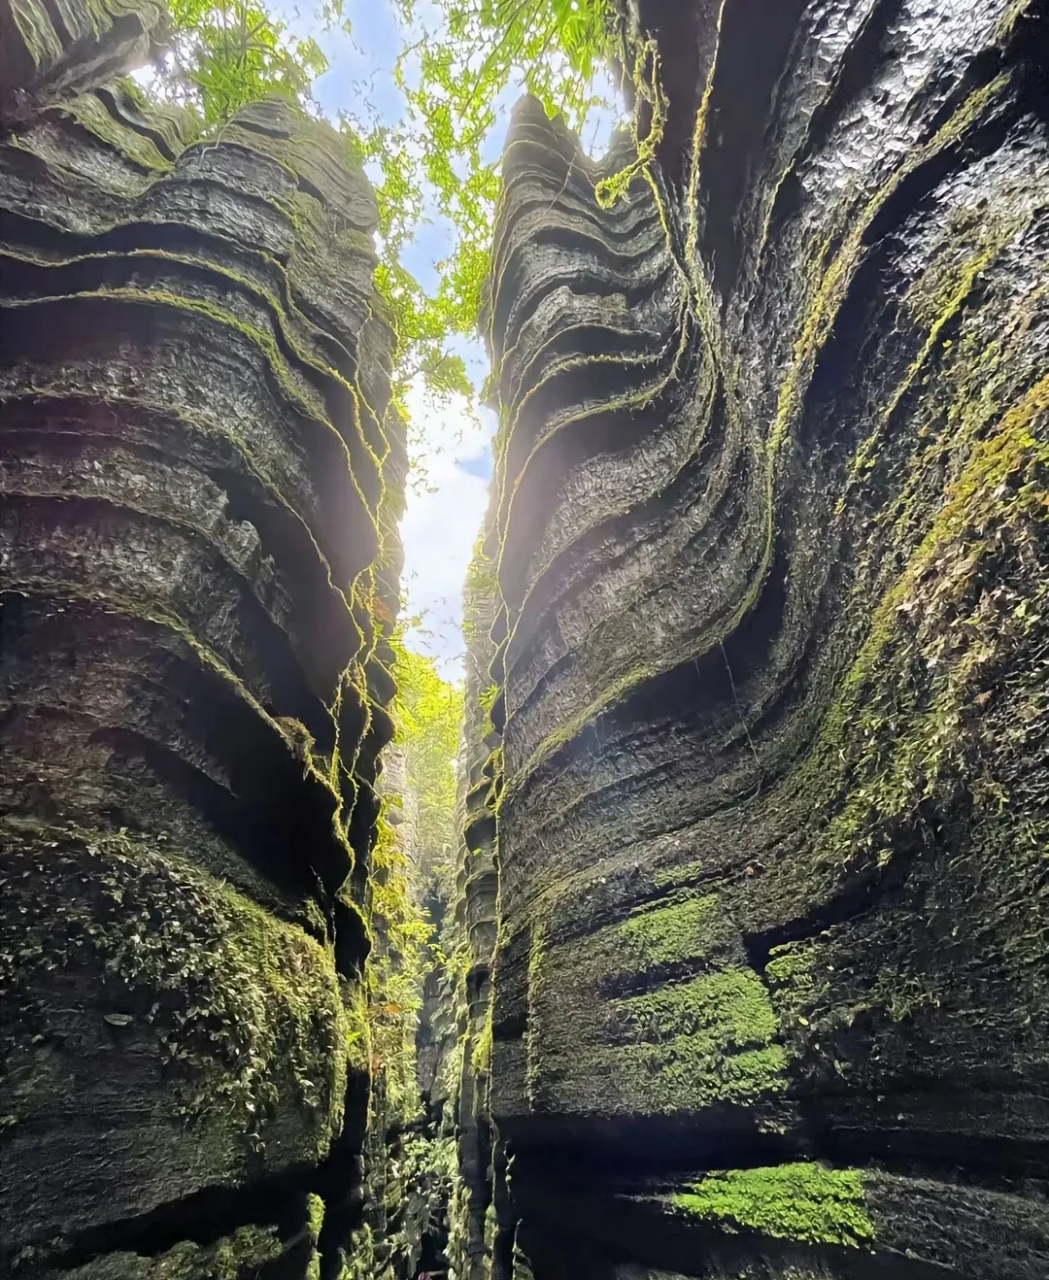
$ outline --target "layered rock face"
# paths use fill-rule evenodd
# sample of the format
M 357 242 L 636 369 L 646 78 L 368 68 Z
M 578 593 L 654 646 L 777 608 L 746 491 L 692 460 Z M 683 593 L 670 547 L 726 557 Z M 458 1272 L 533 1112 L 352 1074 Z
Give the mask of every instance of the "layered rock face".
M 594 188 L 630 162 L 625 141 L 598 165 L 532 101 L 519 106 L 507 148 L 487 325 L 501 414 L 491 546 L 502 609 L 492 632 L 498 802 L 499 939 L 494 963 L 490 1102 L 497 1152 L 473 1189 L 495 1207 L 491 1274 L 546 1278 L 943 1276 L 1027 1280 L 1049 1275 L 1049 532 L 1049 142 L 1044 5 L 730 0 L 723 5 L 641 4 L 642 71 L 658 53 L 667 101 L 657 161 L 607 210 Z
M 127 64 L 155 16 L 30 4 L 4 9 L 4 130 L 0 148 L 0 395 L 3 405 L 3 955 L 3 1240 L 14 1273 L 90 1276 L 335 1276 L 343 1269 L 342 1248 L 358 1219 L 369 1071 L 360 973 L 370 944 L 360 911 L 379 801 L 373 788 L 392 686 L 377 622 L 392 620 L 399 565 L 395 531 L 406 463 L 401 424 L 389 408 L 390 331 L 373 287 L 375 200 L 335 134 L 272 102 L 246 109 L 209 141 L 183 147 L 177 118 L 149 112 L 119 83 L 93 89 L 99 68 Z M 46 42 L 44 55 L 17 62 L 11 33 Z
M 449 931 L 461 957 L 461 981 L 444 995 L 444 1003 L 454 1008 L 458 1050 L 458 1082 L 453 1101 L 459 1178 L 448 1214 L 450 1231 L 448 1255 L 455 1275 L 463 1280 L 483 1280 L 491 1274 L 491 1256 L 496 1218 L 496 1201 L 505 1202 L 506 1186 L 503 1150 L 495 1141 L 490 1112 L 492 1045 L 492 964 L 496 941 L 496 905 L 498 878 L 495 860 L 496 812 L 500 782 L 500 736 L 490 717 L 496 689 L 490 685 L 489 666 L 496 653 L 491 634 L 499 606 L 499 593 L 492 566 L 496 546 L 492 503 L 464 591 L 464 612 L 467 647 L 463 744 L 458 765 L 462 835 L 454 908 Z

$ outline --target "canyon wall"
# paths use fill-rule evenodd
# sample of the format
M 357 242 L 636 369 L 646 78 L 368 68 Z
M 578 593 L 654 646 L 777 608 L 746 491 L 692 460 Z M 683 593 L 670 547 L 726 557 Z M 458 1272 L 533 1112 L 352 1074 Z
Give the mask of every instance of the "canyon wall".
M 499 938 L 491 968 L 490 1045 L 464 1063 L 461 1128 L 470 1238 L 496 1280 L 893 1277 L 1032 1280 L 1049 1275 L 1049 97 L 1045 4 L 932 0 L 746 0 L 682 4 L 635 4 L 642 170 L 626 134 L 596 163 L 531 99 L 518 106 L 505 152 L 486 325 L 500 418 L 492 517 L 476 572 L 497 575 L 495 625 L 472 642 L 493 724 L 471 726 L 465 909 L 489 900 L 494 834 Z M 475 998 L 486 997 L 490 964 L 479 947 Z M 476 1116 L 495 1127 L 480 1161 Z M 484 1013 L 470 1004 L 473 1043 Z
M 1042 1279 L 1049 1274 L 1049 201 L 1049 20 L 1043 0 L 643 0 L 630 4 L 638 123 L 597 163 L 531 100 L 518 107 L 507 146 L 485 325 L 501 422 L 491 505 L 467 588 L 467 702 L 456 900 L 441 923 L 444 960 L 426 977 L 416 1082 L 408 1016 L 363 974 L 398 969 L 394 932 L 374 909 L 384 856 L 416 857 L 408 788 L 378 761 L 392 734 L 389 626 L 396 612 L 405 444 L 388 386 L 393 337 L 373 285 L 375 200 L 336 133 L 273 101 L 247 108 L 205 141 L 118 77 L 164 39 L 164 16 L 148 0 L 0 0 L 0 389 L 3 471 L 0 1093 L 2 1266 L 17 1280 L 388 1280 L 450 1265 L 459 1280 Z
M 156 6 L 0 4 L 0 398 L 3 408 L 3 816 L 2 1077 L 4 1269 L 13 1275 L 140 1278 L 333 1277 L 343 1273 L 350 1234 L 360 1227 L 370 1065 L 363 967 L 371 941 L 362 911 L 379 806 L 375 785 L 380 751 L 391 736 L 389 652 L 380 630 L 397 612 L 398 521 L 406 466 L 403 426 L 388 402 L 392 334 L 373 286 L 375 199 L 339 135 L 275 101 L 246 108 L 209 139 L 185 146 L 185 118 L 146 106 L 135 86 L 112 76 L 145 57 L 162 16 Z
M 496 1146 L 489 1107 L 492 1052 L 492 961 L 495 948 L 498 875 L 495 860 L 496 813 L 500 775 L 500 737 L 491 720 L 494 694 L 488 667 L 496 652 L 490 634 L 499 606 L 498 588 L 493 569 L 495 504 L 491 504 L 464 589 L 464 633 L 467 646 L 463 743 L 459 761 L 460 814 L 462 831 L 450 943 L 456 949 L 458 982 L 450 985 L 444 1000 L 455 1011 L 456 1055 L 451 1065 L 456 1077 L 446 1108 L 455 1124 L 458 1179 L 448 1213 L 450 1234 L 448 1255 L 453 1274 L 463 1280 L 487 1280 L 491 1273 L 497 1201 L 505 1203 L 505 1153 Z

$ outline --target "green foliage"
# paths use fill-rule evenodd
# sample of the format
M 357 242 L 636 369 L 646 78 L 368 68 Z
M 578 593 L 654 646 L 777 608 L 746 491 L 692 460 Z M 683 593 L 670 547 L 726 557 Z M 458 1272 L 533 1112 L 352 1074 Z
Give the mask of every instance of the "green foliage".
M 655 158 L 664 133 L 668 104 L 662 84 L 658 46 L 653 38 L 643 42 L 635 42 L 631 80 L 639 106 L 642 102 L 648 109 L 648 127 L 643 137 L 638 130 L 643 113 L 635 111 L 633 125 L 636 156 L 632 162 L 620 171 L 600 181 L 595 188 L 596 201 L 604 208 L 610 208 L 619 200 L 625 197 L 634 178 L 647 170 Z
M 384 179 L 379 192 L 387 210 L 386 243 L 398 249 L 417 224 L 400 195 L 407 184 L 417 191 L 430 187 L 438 210 L 454 226 L 457 242 L 448 258 L 440 264 L 441 284 L 434 298 L 414 298 L 410 319 L 435 321 L 445 332 L 471 333 L 478 320 L 482 286 L 488 271 L 492 218 L 500 181 L 495 166 L 482 157 L 483 142 L 496 121 L 500 97 L 518 76 L 525 88 L 539 98 L 550 116 L 562 112 L 573 126 L 582 128 L 591 109 L 607 102 L 593 87 L 601 59 L 611 56 L 613 21 L 609 0 L 439 0 L 444 29 L 433 33 L 422 30 L 398 62 L 398 80 L 409 106 L 402 132 L 384 134 L 372 154 L 380 163 Z M 407 29 L 413 29 L 414 0 L 394 0 Z M 419 75 L 413 83 L 406 71 L 412 54 L 419 56 Z M 405 333 L 406 341 L 417 340 L 412 330 Z
M 490 1004 L 483 1028 L 472 1046 L 471 1063 L 474 1075 L 480 1075 L 490 1071 L 493 1047 L 492 1009 Z
M 409 1121 L 418 1100 L 415 1084 L 415 1031 L 425 974 L 433 966 L 436 950 L 433 924 L 422 903 L 435 876 L 448 897 L 456 847 L 456 793 L 455 762 L 463 710 L 463 690 L 441 679 L 431 659 L 411 652 L 395 639 L 397 693 L 391 708 L 396 726 L 396 744 L 404 754 L 406 795 L 384 795 L 368 888 L 368 905 L 375 945 L 369 970 L 368 1013 L 371 1075 L 383 1078 L 387 1118 L 397 1115 Z M 415 822 L 391 823 L 397 810 L 404 819 L 414 810 Z
M 368 1067 L 372 1080 L 381 1079 L 386 1122 L 397 1116 L 409 1123 L 419 1103 L 415 1081 L 415 1033 L 422 992 L 422 980 L 428 965 L 432 926 L 418 902 L 411 862 L 387 816 L 391 803 L 388 797 L 383 802 L 368 884 L 368 908 L 375 945 L 369 962 L 367 983 Z
M 282 1241 L 275 1227 L 248 1225 L 235 1229 L 231 1234 L 211 1243 L 202 1245 L 190 1240 L 184 1240 L 162 1253 L 154 1256 L 142 1255 L 131 1252 L 119 1252 L 106 1256 L 111 1273 L 133 1276 L 140 1280 L 236 1280 L 241 1276 L 265 1274 L 287 1250 L 288 1246 Z M 30 1256 L 27 1251 L 22 1258 Z
M 170 53 L 160 67 L 160 91 L 198 112 L 203 130 L 223 124 L 240 107 L 275 93 L 299 104 L 309 97 L 311 84 L 329 65 L 313 38 L 298 39 L 290 35 L 285 24 L 270 14 L 259 0 L 168 0 L 172 32 Z M 328 8 L 327 16 L 332 19 L 338 11 Z
M 405 43 L 394 74 L 407 106 L 398 123 L 381 120 L 366 94 L 341 126 L 355 155 L 375 174 L 383 252 L 376 282 L 390 307 L 400 346 L 394 371 L 395 397 L 403 411 L 408 387 L 416 380 L 438 402 L 460 393 L 472 404 L 474 392 L 462 357 L 449 350 L 450 338 L 475 332 L 488 265 L 494 209 L 500 186 L 496 166 L 484 157 L 484 144 L 507 90 L 518 83 L 538 97 L 551 115 L 561 110 L 572 127 L 581 128 L 593 107 L 614 105 L 596 89 L 600 70 L 613 51 L 615 22 L 611 0 L 437 0 L 429 9 L 438 19 L 432 28 L 421 23 L 414 0 L 389 0 L 402 26 Z M 153 90 L 194 110 L 203 132 L 214 132 L 242 105 L 276 92 L 315 111 L 310 88 L 328 63 L 314 38 L 299 38 L 259 0 L 171 0 L 172 49 L 159 68 Z M 435 214 L 448 222 L 452 234 L 449 254 L 438 266 L 440 285 L 429 294 L 402 264 L 401 253 Z M 348 28 L 342 0 L 320 0 L 312 16 L 318 29 Z
M 463 687 L 445 681 L 438 675 L 433 659 L 411 652 L 398 642 L 394 673 L 398 688 L 393 707 L 398 739 L 404 750 L 408 788 L 417 806 L 415 829 L 416 852 L 422 866 L 436 872 L 453 862 L 457 839 L 455 758 L 457 754 L 464 707 Z
M 799 1162 L 785 1165 L 711 1173 L 685 1193 L 673 1196 L 673 1203 L 691 1215 L 719 1222 L 730 1229 L 747 1228 L 770 1235 L 810 1243 L 825 1243 L 858 1247 L 874 1238 L 874 1228 L 865 1209 L 863 1183 L 860 1173 L 854 1170 L 834 1170 L 817 1163 Z

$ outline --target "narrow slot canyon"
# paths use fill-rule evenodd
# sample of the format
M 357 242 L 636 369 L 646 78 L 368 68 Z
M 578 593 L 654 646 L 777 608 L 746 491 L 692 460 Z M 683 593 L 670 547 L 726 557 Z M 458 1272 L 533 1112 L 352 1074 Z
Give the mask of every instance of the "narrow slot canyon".
M 0 0 L 0 1275 L 19 1280 L 1049 1280 L 1049 6 L 1042 0 L 414 0 L 325 4 L 315 27 L 293 6 L 149 0 Z M 400 32 L 381 73 L 364 60 L 392 12 Z

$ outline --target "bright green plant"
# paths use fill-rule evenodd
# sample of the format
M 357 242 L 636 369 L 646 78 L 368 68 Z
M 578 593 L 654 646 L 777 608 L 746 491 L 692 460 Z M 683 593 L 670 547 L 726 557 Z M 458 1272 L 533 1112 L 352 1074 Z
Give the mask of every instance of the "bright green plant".
M 441 679 L 431 658 L 411 652 L 399 644 L 394 673 L 398 686 L 393 708 L 398 740 L 404 749 L 407 784 L 416 801 L 416 846 L 421 865 L 439 873 L 453 864 L 457 839 L 455 762 L 464 709 L 463 688 Z
M 863 1247 L 875 1237 L 875 1229 L 866 1209 L 863 1174 L 854 1169 L 834 1169 L 817 1162 L 798 1162 L 783 1165 L 713 1172 L 671 1199 L 675 1206 L 691 1216 L 711 1221 L 732 1232 L 740 1229 L 761 1232 L 771 1236 L 806 1242 Z
M 368 1007 L 370 1071 L 384 1080 L 383 1096 L 389 1113 L 410 1121 L 418 1101 L 414 1078 L 416 1026 L 425 974 L 441 957 L 433 924 L 423 901 L 435 877 L 447 897 L 456 849 L 456 791 L 455 762 L 463 710 L 463 688 L 440 679 L 432 660 L 406 650 L 399 639 L 394 640 L 397 694 L 391 707 L 396 725 L 396 744 L 404 755 L 406 795 L 385 794 L 371 861 L 367 905 L 374 942 L 368 977 Z M 416 815 L 415 825 L 395 825 L 390 820 L 395 810 L 411 807 Z
M 488 269 L 492 217 L 500 183 L 495 164 L 485 159 L 483 142 L 496 122 L 500 99 L 515 80 L 541 100 L 549 115 L 563 113 L 571 126 L 581 129 L 593 108 L 612 105 L 597 89 L 598 74 L 613 52 L 613 12 L 609 0 L 440 0 L 443 28 L 432 36 L 414 25 L 415 0 L 394 0 L 407 31 L 414 36 L 398 63 L 398 79 L 409 104 L 403 133 L 382 135 L 373 154 L 383 173 L 380 198 L 390 193 L 387 243 L 399 247 L 414 231 L 418 221 L 398 197 L 406 183 L 416 190 L 429 189 L 441 214 L 451 222 L 457 240 L 449 257 L 440 264 L 441 283 L 436 296 L 415 301 L 423 319 L 433 318 L 446 333 L 470 333 L 477 325 L 482 285 Z M 418 78 L 408 76 L 415 55 L 418 59 Z
M 600 72 L 610 63 L 616 35 L 613 0 L 436 0 L 427 12 L 438 16 L 432 30 L 420 19 L 415 0 L 388 0 L 401 23 L 404 43 L 395 73 L 405 98 L 405 114 L 394 124 L 380 120 L 366 97 L 354 113 L 340 122 L 352 151 L 376 174 L 383 252 L 376 282 L 391 308 L 399 342 L 393 389 L 402 409 L 409 385 L 420 385 L 438 402 L 460 393 L 472 404 L 474 393 L 462 357 L 448 348 L 452 339 L 475 332 L 488 265 L 493 215 L 499 188 L 498 172 L 483 146 L 507 94 L 517 82 L 540 99 L 550 114 L 563 111 L 569 124 L 580 129 L 595 106 L 613 106 Z M 259 0 L 171 0 L 172 42 L 152 89 L 196 112 L 203 133 L 214 132 L 243 104 L 275 92 L 317 113 L 310 88 L 328 64 L 315 38 L 297 36 Z M 440 285 L 428 294 L 402 263 L 401 254 L 434 211 L 449 223 L 452 237 L 449 255 L 438 266 Z M 348 29 L 341 0 L 318 0 L 312 16 L 317 30 Z
M 327 68 L 327 61 L 314 38 L 297 38 L 257 0 L 168 0 L 171 28 L 170 50 L 158 69 L 157 90 L 197 113 L 203 131 L 220 125 L 243 105 L 275 93 L 301 104 L 309 97 L 312 82 Z

